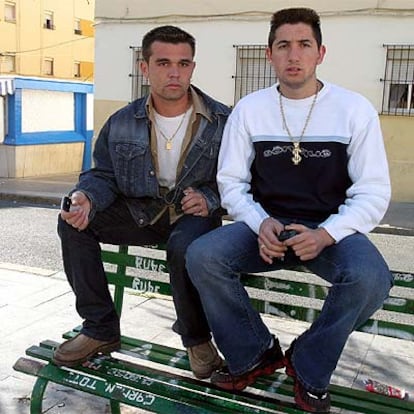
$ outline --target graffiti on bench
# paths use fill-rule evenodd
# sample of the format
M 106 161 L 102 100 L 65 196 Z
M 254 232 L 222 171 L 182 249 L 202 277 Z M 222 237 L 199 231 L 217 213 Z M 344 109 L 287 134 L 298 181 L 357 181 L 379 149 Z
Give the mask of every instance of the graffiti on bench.
M 134 277 L 132 283 L 132 288 L 140 293 L 159 293 L 160 287 L 157 285 L 152 282 L 154 281 L 148 280 L 143 280 L 137 277 Z
M 138 256 L 136 256 L 135 259 L 135 266 L 137 269 L 144 270 L 159 272 L 163 273 L 167 272 L 165 261 L 157 259 L 150 258 Z
M 102 382 L 102 380 L 93 378 L 80 373 L 68 372 L 65 381 L 82 389 L 95 391 L 99 388 L 103 390 L 107 397 L 116 399 L 121 397 L 125 400 L 138 403 L 143 406 L 149 406 L 153 404 L 156 398 L 154 395 L 142 391 L 131 389 L 130 387 L 119 384 L 110 383 L 106 381 Z M 110 368 L 106 373 L 112 376 L 140 384 L 149 386 L 154 382 L 146 377 L 117 368 Z

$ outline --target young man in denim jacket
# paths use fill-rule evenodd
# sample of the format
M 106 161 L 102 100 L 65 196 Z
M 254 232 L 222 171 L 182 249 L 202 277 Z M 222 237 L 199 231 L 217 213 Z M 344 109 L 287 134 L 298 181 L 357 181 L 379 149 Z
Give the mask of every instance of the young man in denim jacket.
M 58 224 L 58 232 L 61 239 L 64 268 L 69 282 L 76 296 L 76 309 L 84 321 L 80 334 L 57 348 L 54 355 L 54 362 L 59 365 L 72 366 L 82 363 L 97 352 L 109 352 L 120 347 L 120 323 L 109 292 L 100 255 L 100 243 L 141 245 L 166 243 L 171 285 L 177 317 L 172 329 L 181 335 L 183 344 L 187 349 L 194 375 L 199 378 L 208 378 L 222 362 L 210 340 L 210 331 L 198 295 L 187 274 L 184 258 L 187 246 L 201 235 L 221 225 L 219 196 L 216 181 L 217 157 L 224 125 L 230 110 L 190 84 L 194 66 L 195 42 L 194 37 L 175 26 L 162 26 L 152 30 L 143 37 L 141 72 L 150 81 L 151 90 L 150 95 L 135 101 L 113 114 L 102 128 L 94 149 L 95 167 L 82 173 L 74 191 L 70 194 L 71 202 L 70 211 L 61 211 Z

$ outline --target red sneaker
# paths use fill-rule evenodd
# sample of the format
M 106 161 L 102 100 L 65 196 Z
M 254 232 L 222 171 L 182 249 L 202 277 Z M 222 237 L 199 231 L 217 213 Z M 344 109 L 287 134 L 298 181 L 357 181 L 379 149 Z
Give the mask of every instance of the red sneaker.
M 267 375 L 271 375 L 278 369 L 284 367 L 284 356 L 279 344 L 278 340 L 274 337 L 274 343 L 272 347 L 264 352 L 259 364 L 248 372 L 238 375 L 232 375 L 228 370 L 227 366 L 214 372 L 211 377 L 211 382 L 221 388 L 232 391 L 240 391 L 254 383 L 259 376 Z
M 293 341 L 290 347 L 285 353 L 285 370 L 286 374 L 294 379 L 294 397 L 296 405 L 302 410 L 313 413 L 329 413 L 331 404 L 331 401 L 329 391 L 316 394 L 306 389 L 297 377 L 296 372 L 291 361 L 293 350 L 295 345 L 295 341 Z
M 329 391 L 324 391 L 326 392 L 316 394 L 305 389 L 298 379 L 295 379 L 294 389 L 295 395 L 295 402 L 298 407 L 303 410 L 308 412 L 315 413 L 330 413 L 331 401 Z

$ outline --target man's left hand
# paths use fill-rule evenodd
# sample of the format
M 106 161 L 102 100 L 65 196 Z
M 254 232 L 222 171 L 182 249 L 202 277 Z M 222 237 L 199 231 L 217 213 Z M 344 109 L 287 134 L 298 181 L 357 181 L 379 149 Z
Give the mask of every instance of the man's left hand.
M 185 214 L 189 214 L 197 216 L 206 217 L 208 216 L 208 212 L 207 203 L 203 195 L 199 192 L 195 190 L 191 187 L 189 187 L 184 190 L 184 196 L 181 201 L 182 209 Z

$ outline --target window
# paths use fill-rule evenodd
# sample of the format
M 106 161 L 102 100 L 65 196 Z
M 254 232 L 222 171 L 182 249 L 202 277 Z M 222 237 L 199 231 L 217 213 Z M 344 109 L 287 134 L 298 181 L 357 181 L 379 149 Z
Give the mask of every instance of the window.
M 80 77 L 81 75 L 81 66 L 80 62 L 74 62 L 74 77 Z
M 386 56 L 385 75 L 382 81 L 384 82 L 383 95 L 382 114 L 409 116 L 414 116 L 414 45 L 383 45 L 387 48 Z
M 54 16 L 52 11 L 45 11 L 44 16 L 44 22 L 43 27 L 47 29 L 53 30 L 55 29 L 54 22 Z
M 74 26 L 74 32 L 75 34 L 80 35 L 82 34 L 81 25 L 80 19 L 75 19 Z
M 53 58 L 45 58 L 44 61 L 44 68 L 43 73 L 50 76 L 54 74 L 54 62 Z
M 4 18 L 6 22 L 16 22 L 16 7 L 15 3 L 10 2 L 6 2 L 5 4 L 4 13 Z
M 16 71 L 16 68 L 15 55 L 9 54 L 6 55 L 0 54 L 0 73 L 12 73 Z
M 275 83 L 276 79 L 272 66 L 268 61 L 265 54 L 266 46 L 264 45 L 236 45 L 236 74 L 234 77 L 235 81 L 235 103 L 244 96 L 254 91 L 270 86 Z
M 143 59 L 142 54 L 142 47 L 131 47 L 133 52 L 132 57 L 132 71 L 130 75 L 132 79 L 131 101 L 144 96 L 148 94 L 150 86 L 148 81 L 142 74 L 139 67 Z

